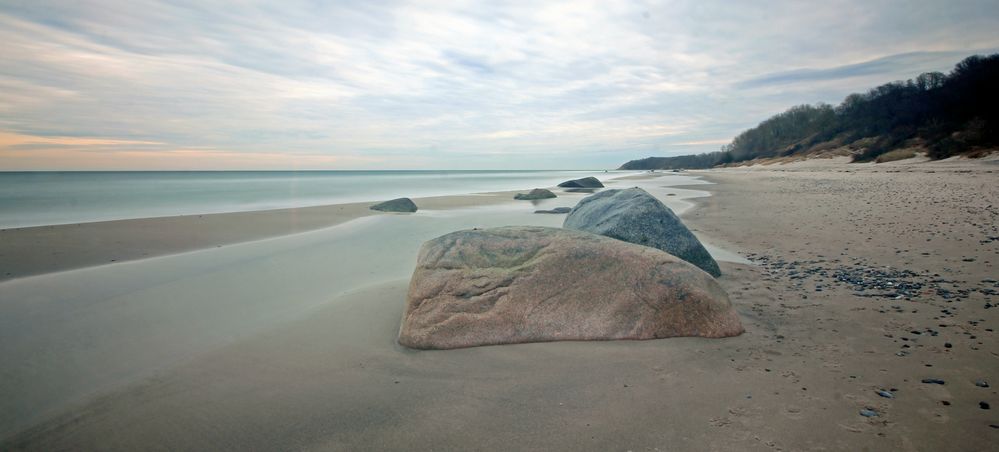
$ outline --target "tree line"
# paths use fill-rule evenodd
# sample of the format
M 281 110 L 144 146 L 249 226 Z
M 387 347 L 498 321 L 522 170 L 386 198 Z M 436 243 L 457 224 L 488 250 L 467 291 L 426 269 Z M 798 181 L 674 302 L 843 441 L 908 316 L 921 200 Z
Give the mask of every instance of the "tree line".
M 741 133 L 718 152 L 672 157 L 654 157 L 628 162 L 620 169 L 657 169 L 704 168 L 762 158 L 781 157 L 844 147 L 850 149 L 854 161 L 869 161 L 895 149 L 915 146 L 926 149 L 930 158 L 939 159 L 978 149 L 996 147 L 999 143 L 999 54 L 987 56 L 971 56 L 958 63 L 948 75 L 938 72 L 924 73 L 913 79 L 888 83 L 862 93 L 851 94 L 839 105 L 834 107 L 824 103 L 795 106 L 762 122 L 757 126 Z

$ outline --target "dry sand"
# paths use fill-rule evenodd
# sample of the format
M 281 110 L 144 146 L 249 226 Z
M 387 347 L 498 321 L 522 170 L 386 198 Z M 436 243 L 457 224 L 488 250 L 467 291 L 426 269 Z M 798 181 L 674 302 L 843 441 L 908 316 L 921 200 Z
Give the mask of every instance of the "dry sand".
M 349 450 L 990 450 L 999 440 L 996 388 L 999 383 L 999 345 L 992 330 L 999 319 L 999 309 L 985 309 L 998 301 L 994 263 L 999 257 L 999 166 L 980 162 L 862 165 L 827 161 L 703 172 L 712 194 L 682 216 L 702 238 L 753 258 L 757 266 L 722 262 L 721 284 L 728 290 L 748 332 L 730 339 L 679 338 L 637 342 L 567 342 L 419 352 L 400 348 L 394 341 L 407 283 L 405 278 L 371 284 L 318 305 L 303 318 L 270 328 L 79 404 L 7 440 L 0 449 L 146 450 L 151 449 L 271 450 L 276 449 Z M 857 296 L 885 291 L 834 282 L 836 271 L 869 276 L 863 284 L 910 282 L 924 284 L 911 299 Z M 870 275 L 899 270 L 912 271 L 900 277 Z M 894 390 L 893 400 L 876 395 L 878 389 Z M 944 385 L 920 383 L 923 378 L 942 378 Z M 877 411 L 878 417 L 859 416 L 865 407 Z M 975 386 L 977 379 L 988 380 L 990 388 Z

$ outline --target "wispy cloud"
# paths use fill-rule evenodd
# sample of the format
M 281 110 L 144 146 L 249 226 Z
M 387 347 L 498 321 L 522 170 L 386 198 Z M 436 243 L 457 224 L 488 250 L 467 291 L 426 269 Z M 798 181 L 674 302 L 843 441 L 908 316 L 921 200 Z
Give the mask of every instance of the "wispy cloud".
M 763 75 L 736 83 L 735 88 L 748 89 L 766 86 L 782 86 L 786 85 L 874 76 L 897 75 L 901 77 L 913 78 L 916 73 L 938 70 L 942 66 L 948 66 L 968 55 L 969 51 L 913 52 L 888 56 L 858 63 L 822 68 L 803 68 Z M 975 52 L 984 53 L 994 52 L 998 49 L 975 49 Z
M 793 104 L 818 101 L 837 102 L 851 92 L 928 70 L 945 70 L 975 50 L 999 48 L 999 37 L 992 31 L 999 13 L 989 1 L 936 2 L 835 0 L 817 5 L 787 0 L 762 5 L 704 1 L 600 2 L 415 2 L 390 0 L 366 2 L 243 2 L 237 6 L 222 1 L 96 0 L 73 2 L 40 0 L 0 4 L 0 133 L 0 169 L 30 167 L 67 168 L 175 166 L 185 160 L 193 167 L 262 165 L 343 168 L 380 167 L 607 167 L 631 158 L 712 150 L 745 128 Z

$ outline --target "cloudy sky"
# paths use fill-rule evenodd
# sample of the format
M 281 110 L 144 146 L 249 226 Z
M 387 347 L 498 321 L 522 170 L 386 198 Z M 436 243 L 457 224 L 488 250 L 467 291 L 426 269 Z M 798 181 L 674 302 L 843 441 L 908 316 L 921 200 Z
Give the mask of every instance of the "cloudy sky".
M 999 8 L 996 1 L 898 1 L 854 0 L 742 2 L 725 1 L 569 2 L 300 1 L 0 0 L 0 169 L 207 169 L 608 168 L 635 158 L 717 150 L 739 132 L 797 103 L 840 102 L 847 94 L 933 70 L 946 72 L 965 56 L 999 50 Z

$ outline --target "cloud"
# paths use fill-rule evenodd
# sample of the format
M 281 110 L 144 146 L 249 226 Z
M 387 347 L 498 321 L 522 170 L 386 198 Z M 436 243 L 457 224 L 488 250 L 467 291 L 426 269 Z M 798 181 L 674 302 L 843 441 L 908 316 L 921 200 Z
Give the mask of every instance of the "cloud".
M 185 149 L 224 149 L 249 161 L 334 168 L 397 167 L 608 167 L 638 156 L 715 150 L 721 141 L 792 105 L 820 101 L 836 103 L 849 93 L 929 70 L 945 70 L 977 49 L 999 49 L 999 37 L 992 31 L 998 12 L 986 1 L 937 2 L 833 0 L 818 5 L 787 0 L 753 4 L 705 1 L 573 2 L 417 2 L 388 0 L 367 2 L 247 1 L 237 7 L 223 1 L 97 0 L 75 2 L 41 0 L 0 5 L 0 133 L 60 140 L 96 140 L 73 156 L 59 153 L 68 141 L 0 145 L 0 169 L 25 166 L 31 150 L 33 164 L 47 167 L 80 165 L 84 155 L 110 166 L 112 155 L 148 169 L 168 161 L 122 154 L 128 149 L 213 165 L 225 160 L 218 154 L 185 153 Z
M 0 149 L 8 148 L 26 145 L 46 145 L 69 146 L 88 146 L 111 145 L 161 145 L 161 142 L 129 140 L 97 138 L 79 137 L 43 137 L 0 132 Z
M 948 66 L 968 55 L 968 52 L 948 51 L 950 52 L 914 52 L 887 56 L 863 62 L 819 69 L 805 68 L 768 74 L 736 83 L 735 87 L 741 89 L 754 88 L 766 86 L 785 85 L 871 76 L 889 77 L 898 74 L 905 74 L 906 78 L 913 78 L 919 73 L 920 68 L 924 68 L 928 71 L 936 70 L 943 66 Z M 997 49 L 988 49 L 977 53 L 994 53 Z

